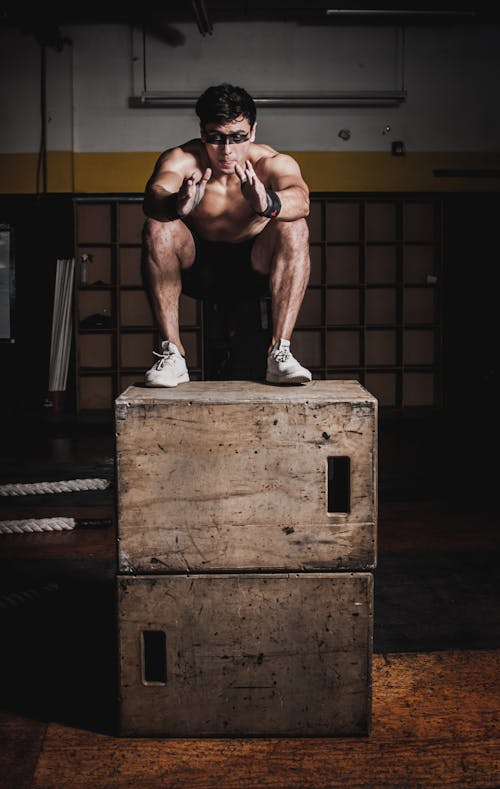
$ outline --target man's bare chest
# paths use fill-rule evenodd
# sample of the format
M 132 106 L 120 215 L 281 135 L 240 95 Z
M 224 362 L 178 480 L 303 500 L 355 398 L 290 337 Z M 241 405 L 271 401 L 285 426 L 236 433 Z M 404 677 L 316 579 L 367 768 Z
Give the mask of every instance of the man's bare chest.
M 209 239 L 225 241 L 236 241 L 253 236 L 260 232 L 266 221 L 255 213 L 238 186 L 237 189 L 224 190 L 207 188 L 202 200 L 189 217 L 187 224 L 191 226 L 202 235 Z
M 208 219 L 212 217 L 223 216 L 229 217 L 236 221 L 249 217 L 252 213 L 251 207 L 243 195 L 239 185 L 226 190 L 218 188 L 212 188 L 208 185 L 202 200 L 198 206 L 197 211 L 200 217 L 205 217 Z

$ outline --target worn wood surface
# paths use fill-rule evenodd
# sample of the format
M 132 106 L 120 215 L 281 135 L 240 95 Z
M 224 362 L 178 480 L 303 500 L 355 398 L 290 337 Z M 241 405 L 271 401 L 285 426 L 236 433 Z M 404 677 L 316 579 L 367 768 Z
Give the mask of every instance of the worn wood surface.
M 248 382 L 193 382 L 172 391 L 131 387 L 118 399 L 116 409 L 120 571 L 149 573 L 233 570 L 304 570 L 367 569 L 374 566 L 376 550 L 377 401 L 355 381 L 316 381 L 306 387 L 274 387 Z M 327 458 L 347 455 L 351 463 L 350 512 L 327 512 Z
M 301 574 L 120 577 L 118 581 L 118 606 L 121 670 L 121 732 L 133 735 L 214 736 L 282 735 L 303 736 L 365 734 L 369 728 L 371 685 L 372 623 L 372 576 L 368 574 Z M 141 637 L 144 630 L 160 630 L 166 634 L 166 682 L 162 685 L 144 683 Z
M 4 789 L 29 789 L 32 785 L 33 778 L 48 723 L 44 721 L 31 720 L 18 714 L 4 712 L 0 712 L 0 786 Z
M 338 789 L 442 789 L 446 787 L 457 789 L 496 787 L 500 784 L 500 651 L 473 651 L 375 656 L 373 670 L 373 724 L 370 736 L 358 738 L 186 739 L 145 739 L 119 738 L 51 723 L 46 734 L 33 785 L 34 789 L 110 789 L 114 787 L 146 786 L 150 789 Z

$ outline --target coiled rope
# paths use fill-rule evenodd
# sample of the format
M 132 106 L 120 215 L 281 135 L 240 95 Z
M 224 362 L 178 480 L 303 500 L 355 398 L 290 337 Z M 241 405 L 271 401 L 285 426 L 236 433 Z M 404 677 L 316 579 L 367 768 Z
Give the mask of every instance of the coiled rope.
M 45 594 L 59 591 L 59 587 L 56 583 L 51 583 L 39 588 L 30 588 L 4 594 L 0 596 L 0 609 L 7 609 L 19 606 L 23 604 L 37 601 Z
M 104 490 L 112 484 L 108 479 L 89 478 L 49 482 L 25 483 L 11 483 L 0 485 L 0 496 L 23 496 L 35 494 L 42 494 L 61 493 L 90 490 Z M 19 534 L 63 531 L 90 526 L 108 525 L 110 520 L 90 520 L 60 517 L 33 519 L 35 518 L 0 521 L 0 535 L 11 534 Z
M 76 522 L 74 518 L 57 518 L 52 518 L 10 520 L 0 521 L 0 534 L 12 534 L 70 530 L 75 528 Z
M 11 483 L 0 485 L 0 496 L 19 496 L 37 494 L 61 493 L 88 490 L 104 490 L 112 484 L 109 480 L 96 478 L 49 482 L 25 483 Z
M 89 528 L 107 526 L 111 525 L 111 519 L 82 519 L 58 517 L 51 518 L 8 520 L 0 521 L 0 535 L 11 534 L 18 534 L 35 533 L 55 531 L 65 531 L 77 528 Z

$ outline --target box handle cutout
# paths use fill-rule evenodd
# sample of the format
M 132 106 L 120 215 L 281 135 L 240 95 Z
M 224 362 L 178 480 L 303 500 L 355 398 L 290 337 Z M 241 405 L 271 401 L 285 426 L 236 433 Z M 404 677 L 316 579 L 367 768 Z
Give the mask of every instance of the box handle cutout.
M 350 458 L 346 456 L 333 456 L 327 458 L 328 465 L 327 482 L 327 510 L 329 514 L 338 513 L 350 513 Z
M 142 667 L 143 675 L 142 680 L 144 685 L 165 685 L 167 681 L 166 640 L 166 636 L 163 631 L 153 630 L 142 631 Z

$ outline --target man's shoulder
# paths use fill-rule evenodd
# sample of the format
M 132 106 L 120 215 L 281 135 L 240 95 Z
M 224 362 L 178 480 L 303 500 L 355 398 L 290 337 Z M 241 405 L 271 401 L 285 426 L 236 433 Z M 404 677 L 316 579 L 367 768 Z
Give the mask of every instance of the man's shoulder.
M 296 170 L 298 166 L 294 158 L 288 154 L 279 151 L 267 145 L 259 144 L 254 146 L 255 150 L 253 153 L 253 163 L 256 168 L 263 173 L 265 172 L 269 173 L 278 172 L 291 169 Z
M 197 164 L 200 159 L 202 144 L 200 138 L 196 139 L 193 139 L 178 145 L 164 150 L 160 155 L 158 159 L 158 164 L 162 165 L 169 162 L 176 163 L 182 163 Z
M 280 152 L 268 145 L 259 143 L 253 143 L 251 153 L 254 164 L 257 163 L 263 164 L 270 163 L 270 161 L 282 155 Z

